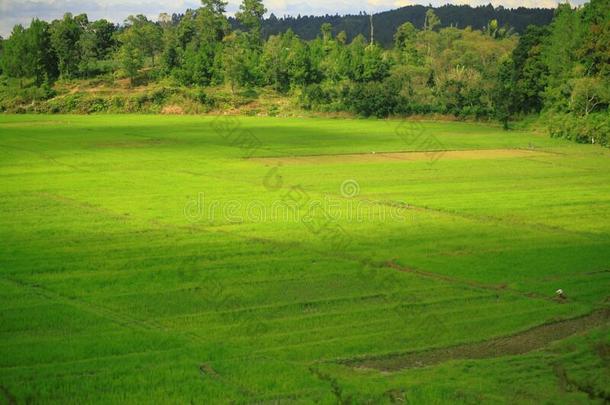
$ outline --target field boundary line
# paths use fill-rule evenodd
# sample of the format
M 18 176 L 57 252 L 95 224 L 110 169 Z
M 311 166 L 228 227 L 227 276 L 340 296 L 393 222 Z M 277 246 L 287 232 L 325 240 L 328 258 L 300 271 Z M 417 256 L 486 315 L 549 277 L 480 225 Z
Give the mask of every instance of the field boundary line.
M 372 266 L 380 270 L 384 268 L 392 268 L 397 271 L 396 265 L 403 271 L 426 278 L 434 278 L 452 285 L 462 285 L 480 289 L 491 290 L 498 292 L 511 292 L 526 298 L 533 299 L 553 300 L 551 298 L 533 293 L 528 293 L 518 290 L 512 290 L 504 286 L 491 286 L 472 280 L 453 278 L 438 273 L 420 270 L 402 266 L 392 261 L 374 261 L 351 254 L 336 252 L 329 252 L 320 250 L 313 247 L 308 247 L 309 251 L 313 252 L 323 257 L 331 259 L 357 263 L 362 266 Z M 220 229 L 210 229 L 195 224 L 187 225 L 177 225 L 171 224 L 174 228 L 197 229 L 203 232 L 218 233 L 245 240 L 260 243 L 267 243 L 286 248 L 294 248 L 307 246 L 302 242 L 284 242 L 271 239 L 257 237 L 253 237 Z M 164 226 L 159 220 L 153 220 L 156 225 Z
M 452 284 L 457 284 L 466 285 L 475 288 L 498 292 L 506 291 L 525 298 L 541 299 L 554 302 L 558 302 L 556 299 L 533 292 L 525 292 L 511 288 L 504 284 L 497 284 L 499 285 L 481 283 L 473 280 L 461 279 L 439 273 L 422 270 L 413 267 L 409 267 L 401 265 L 392 260 L 385 262 L 386 266 L 398 271 L 417 275 L 428 278 L 432 278 Z
M 470 285 L 471 287 L 489 289 L 489 286 L 470 280 L 462 280 L 441 275 L 437 273 L 419 270 L 401 266 L 391 261 L 375 263 L 365 258 L 359 257 L 352 254 L 348 254 L 337 252 L 332 253 L 318 249 L 312 248 L 312 251 L 321 256 L 337 260 L 337 259 L 357 263 L 364 266 L 369 265 L 379 268 L 389 267 L 397 270 L 396 266 L 399 266 L 401 271 L 407 271 L 417 275 L 429 278 L 435 278 L 454 285 L 457 284 Z M 154 219 L 148 221 L 151 225 L 165 229 L 194 230 L 214 234 L 221 234 L 248 241 L 264 244 L 271 244 L 286 249 L 291 249 L 306 246 L 303 242 L 294 241 L 284 242 L 273 239 L 244 235 L 222 229 L 208 227 L 203 225 L 197 224 L 180 225 Z M 42 196 L 46 196 L 52 198 L 56 201 L 69 206 L 76 206 L 81 209 L 111 217 L 112 218 L 130 221 L 130 218 L 119 215 L 100 207 L 87 203 L 83 203 L 72 198 L 46 193 L 35 193 L 35 195 Z M 515 290 L 514 292 L 528 298 L 541 298 L 534 295 Z M 508 289 L 495 287 L 493 290 L 499 292 Z M 121 322 L 129 324 L 129 318 L 124 318 Z M 442 210 L 430 210 L 440 212 L 445 214 L 446 212 Z M 151 329 L 163 329 L 161 326 L 157 326 Z M 415 209 L 426 209 L 428 208 L 415 207 Z M 410 208 L 415 206 L 407 205 Z M 139 322 L 145 322 L 140 319 Z M 196 340 L 200 340 L 197 336 Z
M 204 343 L 201 337 L 191 332 L 179 333 L 173 333 L 161 324 L 150 320 L 143 320 L 124 313 L 118 312 L 100 305 L 92 303 L 76 297 L 69 297 L 53 291 L 36 284 L 13 278 L 2 276 L 1 279 L 19 287 L 24 288 L 44 298 L 53 302 L 66 305 L 111 321 L 121 326 L 139 331 L 153 331 L 160 332 L 174 336 L 187 338 L 192 343 Z
M 532 149 L 520 147 L 510 147 L 508 148 L 492 148 L 470 149 L 437 149 L 415 150 L 375 151 L 375 154 L 384 155 L 412 153 L 415 154 L 421 153 L 423 154 L 432 152 L 436 153 L 441 152 L 477 152 L 505 150 L 513 150 L 526 151 L 546 154 L 564 156 L 564 153 L 539 149 Z M 364 152 L 356 152 L 322 153 L 318 154 L 296 155 L 266 156 L 253 156 L 241 159 L 248 161 L 250 160 L 265 159 L 300 158 L 316 157 L 349 156 L 372 155 L 370 151 Z
M 0 144 L 0 147 L 22 151 L 24 151 L 38 156 L 45 160 L 46 160 L 57 165 L 69 168 L 75 171 L 90 172 L 90 171 L 79 167 L 58 161 L 57 159 L 42 152 L 32 150 L 25 148 L 13 146 L 2 144 Z
M 431 212 L 474 221 L 481 223 L 494 223 L 504 225 L 509 225 L 526 228 L 539 231 L 544 230 L 552 233 L 583 237 L 587 240 L 596 242 L 600 235 L 595 233 L 569 230 L 561 227 L 534 222 L 530 222 L 519 220 L 513 220 L 495 216 L 489 215 L 470 214 L 461 211 L 444 209 L 406 203 L 398 201 L 386 200 L 374 200 L 356 197 L 358 200 L 369 203 L 392 207 L 423 212 Z
M 338 360 L 336 363 L 356 368 L 373 369 L 381 371 L 397 371 L 405 369 L 431 366 L 453 360 L 474 360 L 507 356 L 520 355 L 542 349 L 552 343 L 606 324 L 610 321 L 610 308 L 605 307 L 587 314 L 551 322 L 547 322 L 513 334 L 501 336 L 482 341 L 428 349 L 420 351 L 393 353 L 380 356 L 376 356 Z
M 189 344 L 195 344 L 206 345 L 208 342 L 198 335 L 190 331 L 182 332 L 174 332 L 162 325 L 150 320 L 145 321 L 77 298 L 67 297 L 59 293 L 54 292 L 39 285 L 29 283 L 18 279 L 3 277 L 0 276 L 1 279 L 22 288 L 24 288 L 50 301 L 70 306 L 82 311 L 88 312 L 116 323 L 124 327 L 142 331 L 153 331 L 180 338 L 185 338 Z M 246 396 L 250 396 L 254 395 L 251 391 L 244 387 L 239 382 L 233 381 L 228 377 L 216 373 L 219 381 L 230 386 Z M 179 351 L 188 349 L 188 347 L 183 346 L 172 349 L 163 350 L 162 352 L 170 351 L 174 350 Z M 137 355 L 145 354 L 147 352 L 142 352 Z M 83 359 L 84 362 L 91 359 Z M 134 353 L 128 353 L 125 355 L 130 355 Z

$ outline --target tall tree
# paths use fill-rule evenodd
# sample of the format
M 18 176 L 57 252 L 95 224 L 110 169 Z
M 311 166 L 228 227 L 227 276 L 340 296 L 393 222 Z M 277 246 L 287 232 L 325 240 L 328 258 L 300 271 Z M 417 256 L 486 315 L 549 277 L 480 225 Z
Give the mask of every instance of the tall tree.
M 373 43 L 368 45 L 365 49 L 363 60 L 363 72 L 362 79 L 365 81 L 381 81 L 388 76 L 389 68 L 389 63 L 384 57 L 383 50 L 377 44 Z
M 505 130 L 509 129 L 509 120 L 511 116 L 514 103 L 512 99 L 513 95 L 512 87 L 513 85 L 513 68 L 511 59 L 507 59 L 501 63 L 493 97 L 494 107 L 496 118 L 502 123 Z
M 114 35 L 116 31 L 116 26 L 112 23 L 104 19 L 100 19 L 93 22 L 88 25 L 88 31 L 93 33 L 94 39 L 94 48 L 97 59 L 104 59 L 108 57 L 116 45 L 116 43 Z
M 548 70 L 547 80 L 544 97 L 546 105 L 555 109 L 565 111 L 569 109 L 569 100 L 571 91 L 570 82 L 574 77 L 575 52 L 578 45 L 581 29 L 577 12 L 567 3 L 563 3 L 558 6 L 555 17 L 550 27 L 550 34 L 546 40 L 541 55 Z
M 222 59 L 224 76 L 228 84 L 230 84 L 232 93 L 235 94 L 237 87 L 242 86 L 249 83 L 250 73 L 248 68 L 250 64 L 248 58 L 247 46 L 244 46 L 247 41 L 245 37 L 242 33 L 237 32 L 229 35 L 224 38 L 224 46 Z
M 610 78 L 610 0 L 592 0 L 581 10 L 581 16 L 583 24 L 585 28 L 583 34 L 582 41 L 576 50 L 576 55 L 581 61 L 584 66 L 587 75 L 592 75 L 599 74 L 606 78 Z
M 206 42 L 220 42 L 229 31 L 229 24 L 225 14 L 227 2 L 223 0 L 202 0 L 202 7 L 197 10 L 196 17 L 196 28 L 200 40 Z
M 264 6 L 262 0 L 243 0 L 239 7 L 239 11 L 235 13 L 236 19 L 250 31 L 255 36 L 260 36 L 260 31 L 262 19 L 267 10 Z
M 3 72 L 8 76 L 20 79 L 20 86 L 23 87 L 23 78 L 28 77 L 31 70 L 30 67 L 31 66 L 28 54 L 28 44 L 26 31 L 21 24 L 14 26 L 10 36 L 7 40 L 4 41 L 2 59 L 1 58 Z
M 156 24 L 149 20 L 143 15 L 138 15 L 134 16 L 129 16 L 126 23 L 130 30 L 136 45 L 141 50 L 143 54 L 151 58 L 151 63 L 154 68 L 155 64 L 155 55 L 162 50 L 162 32 L 160 27 Z
M 121 44 L 119 51 L 118 57 L 120 65 L 125 75 L 129 78 L 131 87 L 133 86 L 138 76 L 138 71 L 144 66 L 144 57 L 141 45 L 141 39 L 136 28 L 132 26 L 125 29 L 119 36 L 119 40 Z
M 66 13 L 62 19 L 53 21 L 51 25 L 51 40 L 58 59 L 58 64 L 60 75 L 67 78 L 75 77 L 78 73 L 81 56 L 80 48 L 78 43 L 86 25 L 87 19 L 86 15 L 81 15 L 73 17 L 71 13 Z
M 323 41 L 326 43 L 332 40 L 332 24 L 328 23 L 323 23 L 320 29 L 322 36 Z
M 428 9 L 425 14 L 424 29 L 426 31 L 432 31 L 434 30 L 441 25 L 441 21 L 440 20 L 435 13 L 433 9 Z
M 546 85 L 548 70 L 546 65 L 542 59 L 541 54 L 544 42 L 548 35 L 548 31 L 547 27 L 530 26 L 520 38 L 518 43 L 512 54 L 512 64 L 513 70 L 512 81 L 513 107 L 515 111 L 527 113 L 540 112 L 543 107 L 543 96 Z
M 179 43 L 176 30 L 171 21 L 171 17 L 165 13 L 161 13 L 158 20 L 162 30 L 162 46 L 161 63 L 163 71 L 167 74 L 171 73 L 174 69 L 178 67 L 180 63 L 179 47 Z
M 35 78 L 36 85 L 40 86 L 43 82 L 55 79 L 57 75 L 57 63 L 55 54 L 51 45 L 51 37 L 49 29 L 49 24 L 38 19 L 34 19 L 27 31 L 27 41 L 29 57 L 27 58 L 30 72 Z
M 399 57 L 399 62 L 403 62 L 409 64 L 417 64 L 419 60 L 416 47 L 417 31 L 414 25 L 407 21 L 398 28 L 394 36 L 395 49 Z

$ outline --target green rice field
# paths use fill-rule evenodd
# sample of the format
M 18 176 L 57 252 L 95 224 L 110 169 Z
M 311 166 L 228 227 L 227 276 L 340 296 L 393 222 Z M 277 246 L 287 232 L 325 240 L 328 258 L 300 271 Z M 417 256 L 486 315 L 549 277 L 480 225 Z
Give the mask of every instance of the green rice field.
M 610 150 L 594 145 L 581 145 L 529 132 L 473 123 L 294 118 L 107 115 L 88 116 L 0 115 L 0 403 L 194 403 L 284 404 L 295 403 L 350 404 L 409 403 L 608 403 L 610 396 Z

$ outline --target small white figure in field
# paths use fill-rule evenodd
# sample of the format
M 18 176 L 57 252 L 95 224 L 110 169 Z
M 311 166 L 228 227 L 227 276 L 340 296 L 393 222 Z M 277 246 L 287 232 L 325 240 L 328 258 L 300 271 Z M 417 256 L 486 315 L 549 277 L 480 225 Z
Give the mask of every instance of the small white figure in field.
M 557 297 L 562 298 L 562 299 L 566 298 L 566 296 L 563 290 L 562 289 L 558 289 L 555 293 L 556 293 Z

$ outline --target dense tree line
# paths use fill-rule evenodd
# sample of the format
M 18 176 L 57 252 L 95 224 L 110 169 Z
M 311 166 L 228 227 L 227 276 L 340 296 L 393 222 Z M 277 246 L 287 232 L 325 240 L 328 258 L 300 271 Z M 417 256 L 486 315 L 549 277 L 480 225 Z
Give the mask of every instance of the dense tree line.
M 502 63 L 499 77 L 497 111 L 504 121 L 515 115 L 544 112 L 548 118 L 552 135 L 569 138 L 582 142 L 596 142 L 608 145 L 610 128 L 608 109 L 610 102 L 610 0 L 593 0 L 582 8 L 574 9 L 565 3 L 558 6 L 552 23 L 545 27 L 530 26 L 521 37 L 510 58 Z
M 511 118 L 541 112 L 555 115 L 554 124 L 566 123 L 552 130 L 557 135 L 606 143 L 605 131 L 610 91 L 608 87 L 610 0 L 595 0 L 575 10 L 566 4 L 559 5 L 549 26 L 530 25 L 521 36 L 495 19 L 489 20 L 481 29 L 444 27 L 442 18 L 432 9 L 427 9 L 418 24 L 403 22 L 393 33 L 393 45 L 388 49 L 360 33 L 353 37 L 324 22 L 315 38 L 306 41 L 291 29 L 264 38 L 266 8 L 260 0 L 243 0 L 232 24 L 225 14 L 226 1 L 220 0 L 202 0 L 202 7 L 179 16 L 160 15 L 158 21 L 151 21 L 142 15 L 130 16 L 120 27 L 104 20 L 89 21 L 86 15 L 67 15 L 50 23 L 34 19 L 27 29 L 17 24 L 9 38 L 1 42 L 1 65 L 4 76 L 21 79 L 33 78 L 35 85 L 52 93 L 51 84 L 58 79 L 90 78 L 100 75 L 124 76 L 135 84 L 144 73 L 154 80 L 170 80 L 179 86 L 200 88 L 225 85 L 234 93 L 239 90 L 267 87 L 293 98 L 304 108 L 325 111 L 350 111 L 367 116 L 435 113 L 471 117 L 497 117 L 507 125 Z M 506 10 L 485 7 L 491 16 Z M 575 137 L 575 131 L 584 126 L 589 128 Z
M 495 8 L 491 5 L 475 7 L 464 5 L 454 5 L 448 4 L 440 7 L 432 8 L 441 21 L 441 28 L 450 27 L 484 29 L 491 20 L 497 20 L 500 26 L 510 27 L 518 33 L 522 33 L 530 25 L 546 25 L 550 23 L 553 17 L 553 9 L 519 7 L 515 9 L 508 9 L 501 6 Z M 316 38 L 323 24 L 328 23 L 332 25 L 334 36 L 342 31 L 346 32 L 348 41 L 360 34 L 368 38 L 369 34 L 369 16 L 364 13 L 354 15 L 298 16 L 297 17 L 287 16 L 278 18 L 273 14 L 263 21 L 262 30 L 265 38 L 271 35 L 276 35 L 289 29 L 296 33 L 301 39 L 311 40 Z M 386 49 L 393 45 L 393 36 L 398 27 L 406 22 L 411 22 L 417 29 L 423 29 L 426 13 L 430 7 L 419 5 L 411 5 L 392 10 L 379 13 L 373 15 L 375 30 L 375 40 Z M 239 23 L 233 19 L 229 19 L 233 26 L 239 29 Z

